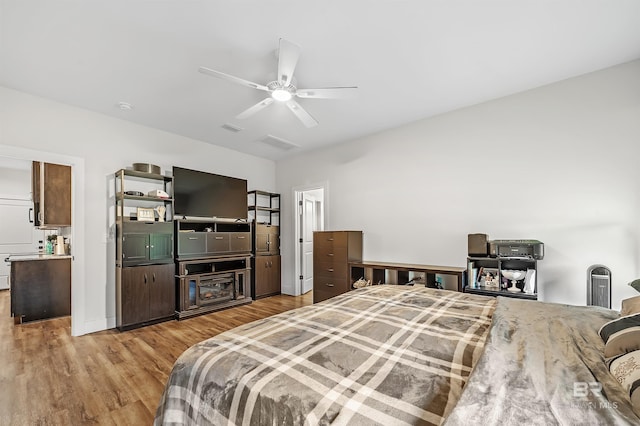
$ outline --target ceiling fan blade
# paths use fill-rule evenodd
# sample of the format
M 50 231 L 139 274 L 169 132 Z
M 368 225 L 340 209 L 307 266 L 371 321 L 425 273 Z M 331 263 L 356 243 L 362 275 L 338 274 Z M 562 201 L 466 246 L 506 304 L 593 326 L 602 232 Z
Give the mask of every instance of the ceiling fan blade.
M 288 86 L 292 81 L 293 75 L 301 50 L 300 46 L 281 38 L 279 46 L 278 63 L 278 82 L 284 86 Z
M 212 76 L 226 80 L 238 84 L 248 87 L 258 89 L 258 90 L 269 91 L 267 86 L 256 83 L 237 77 L 227 74 L 208 68 L 200 66 L 199 68 L 199 72 Z
M 352 87 L 338 87 L 330 88 L 308 89 L 298 89 L 295 95 L 301 98 L 334 99 L 339 99 L 352 98 L 356 96 L 357 91 L 358 87 L 354 86 Z
M 273 103 L 274 101 L 272 97 L 268 97 L 247 109 L 236 116 L 237 119 L 245 119 Z
M 285 103 L 297 117 L 307 127 L 313 127 L 318 125 L 318 121 L 314 118 L 295 101 L 294 100 L 290 100 Z

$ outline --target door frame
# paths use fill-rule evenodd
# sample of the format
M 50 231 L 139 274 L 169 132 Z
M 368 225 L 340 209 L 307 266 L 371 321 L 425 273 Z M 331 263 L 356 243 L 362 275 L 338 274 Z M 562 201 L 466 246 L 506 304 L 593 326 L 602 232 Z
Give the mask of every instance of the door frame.
M 302 295 L 302 280 L 300 280 L 301 270 L 301 264 L 303 255 L 299 241 L 301 237 L 302 221 L 301 207 L 299 201 L 303 193 L 308 191 L 321 190 L 323 191 L 322 219 L 323 223 L 323 228 L 327 229 L 329 222 L 328 216 L 329 208 L 329 186 L 327 181 L 319 183 L 300 186 L 292 188 L 293 200 L 293 206 L 292 210 L 294 218 L 294 223 L 293 242 L 295 255 L 294 260 L 295 265 L 293 279 L 295 296 Z
M 85 334 L 85 255 L 85 235 L 83 231 L 85 227 L 85 201 L 84 197 L 85 185 L 85 163 L 84 159 L 72 156 L 5 145 L 0 145 L 0 156 L 21 160 L 32 161 L 40 161 L 71 166 L 72 173 L 72 194 L 71 198 L 72 210 L 71 240 L 73 245 L 73 253 L 71 267 L 72 284 L 71 289 L 71 336 L 77 336 Z

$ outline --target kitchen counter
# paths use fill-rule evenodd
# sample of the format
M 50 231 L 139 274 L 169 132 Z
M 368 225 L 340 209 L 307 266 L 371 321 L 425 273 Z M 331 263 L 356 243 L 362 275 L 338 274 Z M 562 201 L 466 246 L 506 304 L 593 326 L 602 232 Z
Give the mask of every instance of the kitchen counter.
M 71 255 L 49 255 L 36 253 L 31 255 L 11 255 L 7 258 L 11 265 L 10 281 L 11 291 L 11 312 L 15 323 L 19 323 L 71 315 Z
M 70 259 L 73 257 L 70 255 L 59 255 L 39 253 L 25 253 L 23 254 L 10 254 L 9 257 L 5 258 L 5 262 L 26 261 L 39 260 L 62 259 Z

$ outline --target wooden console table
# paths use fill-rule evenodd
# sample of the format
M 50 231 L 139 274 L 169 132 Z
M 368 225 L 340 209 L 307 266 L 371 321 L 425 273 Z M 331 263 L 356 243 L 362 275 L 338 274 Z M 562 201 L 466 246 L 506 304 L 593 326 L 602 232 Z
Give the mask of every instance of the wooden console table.
M 463 291 L 463 281 L 466 271 L 465 267 L 440 266 L 385 262 L 367 261 L 349 263 L 351 279 L 354 281 L 362 277 L 367 280 L 371 280 L 371 284 L 406 284 L 411 280 L 410 275 L 421 274 L 425 274 L 426 281 L 426 285 L 430 287 L 435 287 L 435 274 L 457 276 L 457 291 Z

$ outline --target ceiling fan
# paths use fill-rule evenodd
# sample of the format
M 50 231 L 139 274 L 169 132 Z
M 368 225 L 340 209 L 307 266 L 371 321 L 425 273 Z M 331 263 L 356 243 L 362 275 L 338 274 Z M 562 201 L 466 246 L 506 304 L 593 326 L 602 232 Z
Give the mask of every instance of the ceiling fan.
M 244 119 L 252 115 L 270 105 L 275 101 L 283 102 L 305 126 L 312 127 L 317 125 L 318 121 L 309 114 L 294 98 L 306 98 L 325 99 L 334 98 L 334 99 L 351 97 L 358 87 L 336 87 L 312 89 L 299 89 L 293 85 L 293 75 L 301 50 L 300 46 L 281 38 L 279 42 L 277 80 L 269 82 L 265 85 L 256 83 L 205 67 L 199 67 L 199 72 L 262 91 L 268 92 L 269 96 L 237 115 L 236 119 Z

